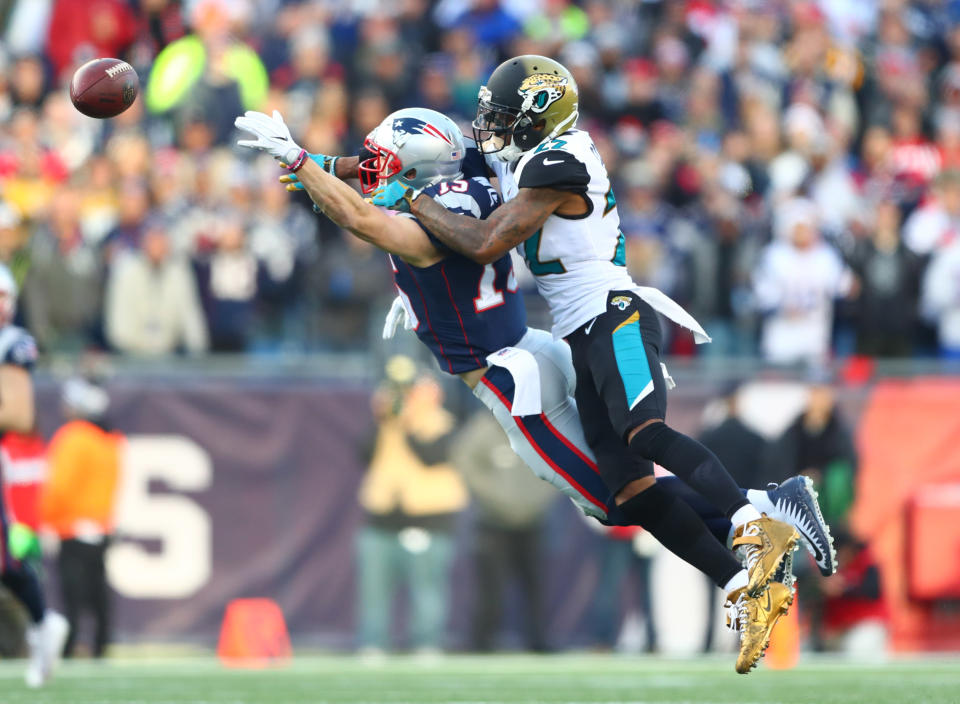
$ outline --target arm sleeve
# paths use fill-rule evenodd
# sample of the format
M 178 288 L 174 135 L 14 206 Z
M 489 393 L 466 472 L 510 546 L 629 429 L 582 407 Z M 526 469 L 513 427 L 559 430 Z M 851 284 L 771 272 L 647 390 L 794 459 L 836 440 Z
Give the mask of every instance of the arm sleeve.
M 585 164 L 569 152 L 557 150 L 548 150 L 534 156 L 523 166 L 518 184 L 519 188 L 547 188 L 583 194 L 587 193 L 590 177 Z

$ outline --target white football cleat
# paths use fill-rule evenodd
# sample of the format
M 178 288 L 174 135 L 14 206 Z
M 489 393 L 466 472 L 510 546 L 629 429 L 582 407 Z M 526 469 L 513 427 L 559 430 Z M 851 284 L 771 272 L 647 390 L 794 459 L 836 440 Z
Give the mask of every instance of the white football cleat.
M 44 685 L 52 676 L 53 672 L 61 657 L 62 651 L 69 632 L 69 625 L 65 617 L 53 610 L 48 610 L 45 614 L 43 621 L 39 624 L 28 626 L 26 637 L 29 650 L 29 660 L 25 676 L 26 685 L 30 688 L 38 688 Z

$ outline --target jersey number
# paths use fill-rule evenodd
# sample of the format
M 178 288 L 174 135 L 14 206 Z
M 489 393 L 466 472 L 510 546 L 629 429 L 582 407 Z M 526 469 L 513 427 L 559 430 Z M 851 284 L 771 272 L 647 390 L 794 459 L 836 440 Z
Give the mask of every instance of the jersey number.
M 541 261 L 539 257 L 539 252 L 542 235 L 542 228 L 536 231 L 533 235 L 524 242 L 524 256 L 532 273 L 536 276 L 540 276 L 550 274 L 561 274 L 567 271 L 559 259 L 545 261 Z
M 495 288 L 496 271 L 492 263 L 487 263 L 484 268 L 478 287 L 478 295 L 474 300 L 475 311 L 479 313 L 504 304 L 504 296 L 502 291 Z M 507 291 L 514 294 L 518 289 L 518 283 L 511 265 L 507 279 Z
M 443 195 L 448 192 L 463 193 L 467 193 L 469 189 L 469 183 L 464 180 L 455 180 L 453 181 L 445 181 L 440 184 L 438 195 Z

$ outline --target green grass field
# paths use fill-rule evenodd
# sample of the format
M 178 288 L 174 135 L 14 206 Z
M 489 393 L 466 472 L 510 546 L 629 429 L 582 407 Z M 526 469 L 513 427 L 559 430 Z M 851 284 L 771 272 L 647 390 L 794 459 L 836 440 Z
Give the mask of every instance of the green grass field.
M 880 665 L 855 665 L 836 659 L 807 660 L 792 672 L 760 669 L 745 677 L 732 672 L 733 657 L 687 660 L 609 656 L 538 656 L 446 657 L 430 663 L 410 658 L 392 658 L 375 665 L 347 657 L 296 658 L 287 668 L 264 670 L 227 670 L 211 659 L 121 660 L 104 663 L 76 662 L 62 666 L 55 681 L 40 691 L 27 691 L 22 682 L 22 663 L 0 662 L 0 704 L 238 704 L 411 703 L 455 702 L 460 704 L 513 703 L 577 704 L 582 703 L 691 704 L 960 704 L 960 659 L 899 660 Z

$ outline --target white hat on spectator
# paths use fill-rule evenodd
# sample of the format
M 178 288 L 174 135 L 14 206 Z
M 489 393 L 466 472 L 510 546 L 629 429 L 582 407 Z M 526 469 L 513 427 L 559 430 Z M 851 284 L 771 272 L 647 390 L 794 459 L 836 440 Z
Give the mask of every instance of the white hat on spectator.
M 790 239 L 794 229 L 797 225 L 805 224 L 815 229 L 818 227 L 819 215 L 816 205 L 811 200 L 804 198 L 793 198 L 782 203 L 774 212 L 774 233 L 777 239 L 785 241 Z

